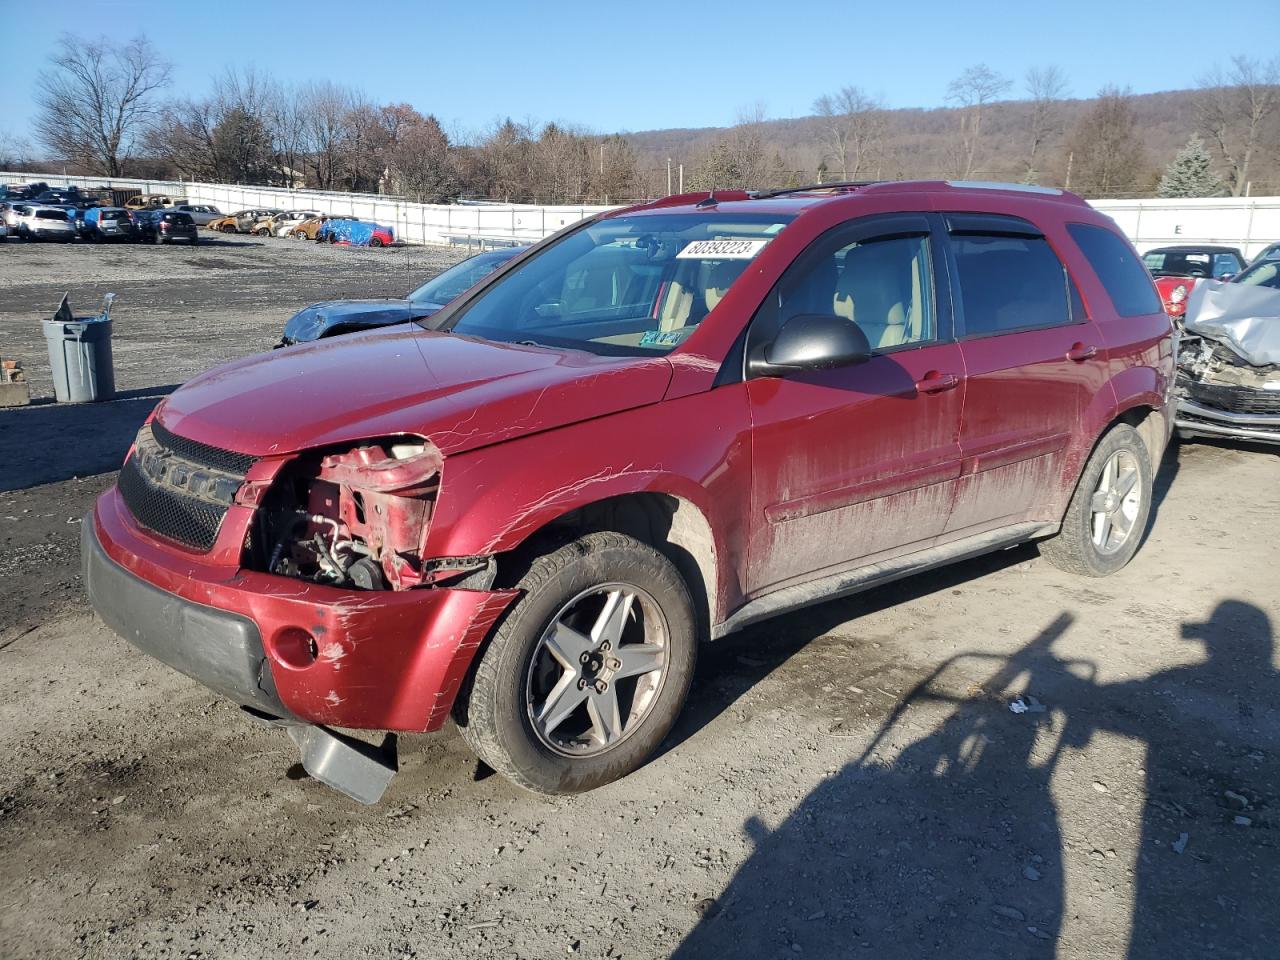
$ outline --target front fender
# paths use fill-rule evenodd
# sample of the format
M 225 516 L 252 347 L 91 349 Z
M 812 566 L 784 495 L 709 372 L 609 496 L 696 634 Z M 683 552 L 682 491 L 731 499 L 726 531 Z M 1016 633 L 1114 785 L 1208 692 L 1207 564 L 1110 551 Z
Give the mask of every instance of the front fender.
M 435 515 L 427 538 L 426 555 L 433 557 L 492 555 L 515 549 L 537 530 L 577 509 L 616 496 L 640 493 L 662 493 L 687 501 L 703 514 L 711 531 L 717 571 L 715 590 L 718 610 L 739 596 L 737 572 L 745 555 L 746 512 L 749 506 L 750 442 L 747 407 L 739 384 L 656 404 L 446 457 Z

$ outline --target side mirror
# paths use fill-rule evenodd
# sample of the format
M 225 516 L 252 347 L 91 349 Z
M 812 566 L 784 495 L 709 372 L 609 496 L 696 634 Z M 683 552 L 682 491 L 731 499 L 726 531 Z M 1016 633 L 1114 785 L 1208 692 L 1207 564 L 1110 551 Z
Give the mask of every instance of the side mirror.
M 773 341 L 756 348 L 748 359 L 747 371 L 750 376 L 784 376 L 802 371 L 828 369 L 862 363 L 870 358 L 871 348 L 863 331 L 852 321 L 835 315 L 817 314 L 803 314 L 793 317 L 783 325 Z

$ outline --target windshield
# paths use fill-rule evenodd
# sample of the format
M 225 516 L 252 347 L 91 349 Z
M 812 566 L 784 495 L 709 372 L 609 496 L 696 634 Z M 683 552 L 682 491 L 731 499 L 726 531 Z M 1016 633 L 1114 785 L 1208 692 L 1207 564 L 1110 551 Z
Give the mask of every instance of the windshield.
M 604 219 L 570 234 L 509 273 L 458 312 L 443 318 L 444 325 L 455 332 L 493 340 L 575 348 L 613 355 L 665 354 L 685 340 L 774 236 L 793 218 L 789 215 L 709 212 L 705 213 L 644 215 Z
M 480 254 L 462 261 L 428 281 L 411 293 L 408 298 L 412 302 L 441 305 L 447 304 L 522 251 L 522 247 Z
M 1258 286 L 1274 289 L 1280 289 L 1280 259 L 1271 259 L 1256 263 L 1237 276 L 1232 282 L 1245 285 Z

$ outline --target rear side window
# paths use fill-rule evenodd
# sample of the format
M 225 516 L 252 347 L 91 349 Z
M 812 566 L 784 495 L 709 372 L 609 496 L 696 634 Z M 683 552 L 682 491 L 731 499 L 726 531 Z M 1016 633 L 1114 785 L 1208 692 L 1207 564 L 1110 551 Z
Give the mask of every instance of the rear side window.
M 1106 290 L 1118 315 L 1124 317 L 1139 316 L 1160 313 L 1163 309 L 1151 278 L 1127 242 L 1107 228 L 1081 223 L 1067 224 L 1068 230 Z
M 1073 322 L 1069 278 L 1063 265 L 1043 236 L 975 233 L 964 232 L 951 237 L 961 295 L 965 336 L 978 336 L 1066 325 Z

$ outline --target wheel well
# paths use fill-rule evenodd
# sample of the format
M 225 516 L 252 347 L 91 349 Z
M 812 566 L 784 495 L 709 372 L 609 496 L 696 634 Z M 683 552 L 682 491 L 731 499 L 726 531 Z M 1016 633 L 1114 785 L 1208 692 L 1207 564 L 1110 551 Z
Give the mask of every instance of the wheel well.
M 1159 411 L 1151 407 L 1141 406 L 1126 411 L 1108 425 L 1108 429 L 1116 423 L 1124 423 L 1134 428 L 1147 448 L 1153 473 L 1158 469 L 1166 448 L 1168 434 L 1164 415 Z
M 516 553 L 540 551 L 548 540 L 559 541 L 597 531 L 612 531 L 625 534 L 653 547 L 670 560 L 685 581 L 695 605 L 702 635 L 706 636 L 715 613 L 714 604 L 717 593 L 717 563 L 714 540 L 708 520 L 693 503 L 683 498 L 661 493 L 638 493 L 617 496 L 585 505 L 555 519 L 533 533 Z M 505 559 L 499 557 L 500 577 Z

